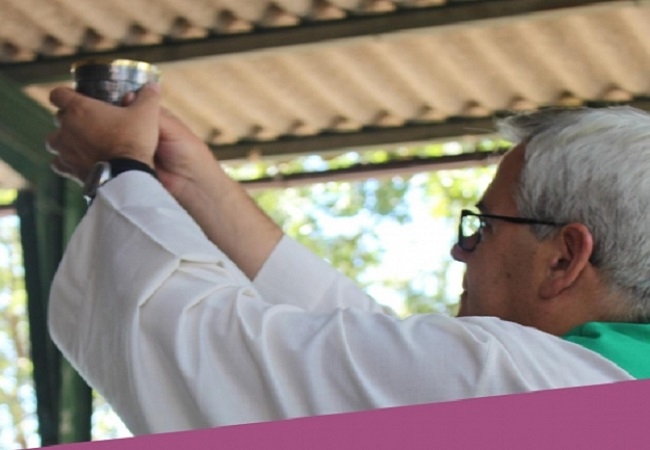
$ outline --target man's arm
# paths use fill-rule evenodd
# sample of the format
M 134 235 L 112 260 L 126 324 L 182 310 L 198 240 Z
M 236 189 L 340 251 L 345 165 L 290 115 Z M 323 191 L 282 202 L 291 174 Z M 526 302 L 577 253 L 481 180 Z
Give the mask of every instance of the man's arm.
M 168 111 L 161 112 L 159 142 L 155 157 L 156 169 L 162 184 L 188 212 L 199 225 L 209 239 L 214 243 L 251 279 L 267 301 L 273 303 L 299 302 L 301 307 L 322 310 L 341 306 L 356 307 L 378 311 L 383 310 L 358 285 L 302 246 L 284 235 L 279 227 L 256 205 L 242 186 L 227 175 L 208 147 L 183 124 Z
M 94 163 L 114 158 L 130 158 L 144 163 L 155 169 L 162 183 L 190 214 L 214 243 L 224 250 L 249 278 L 254 277 L 282 236 L 282 230 L 260 210 L 240 185 L 227 176 L 204 143 L 168 112 L 160 110 L 157 86 L 146 86 L 128 107 L 115 107 L 81 95 L 68 88 L 59 88 L 52 91 L 51 102 L 60 109 L 56 117 L 62 128 L 48 136 L 48 147 L 56 156 L 52 167 L 59 173 L 83 183 Z
M 163 185 L 188 212 L 199 225 L 209 239 L 225 252 L 251 280 L 255 277 L 283 235 L 281 230 L 253 201 L 243 187 L 226 174 L 205 143 L 196 136 L 168 111 L 162 110 L 160 118 L 160 135 L 155 159 L 157 172 Z
M 48 137 L 48 146 L 56 156 L 52 164 L 58 173 L 83 181 L 94 162 L 118 156 L 134 158 L 154 166 L 161 183 L 189 213 L 209 239 L 228 255 L 230 264 L 243 271 L 248 279 L 254 279 L 262 293 L 271 303 L 300 301 L 302 307 L 325 309 L 344 305 L 379 310 L 378 306 L 353 282 L 307 250 L 282 234 L 280 229 L 252 200 L 241 186 L 227 175 L 206 145 L 172 114 L 164 110 L 159 112 L 157 90 L 149 87 L 139 93 L 135 103 L 125 108 L 115 107 L 83 96 L 67 88 L 54 89 L 51 96 L 53 104 L 61 108 L 57 116 L 62 128 Z

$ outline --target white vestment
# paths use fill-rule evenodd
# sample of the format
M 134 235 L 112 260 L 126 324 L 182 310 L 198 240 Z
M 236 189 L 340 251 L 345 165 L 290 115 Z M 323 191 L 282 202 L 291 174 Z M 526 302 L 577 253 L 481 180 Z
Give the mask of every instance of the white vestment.
M 252 283 L 210 240 L 152 176 L 141 172 L 126 172 L 102 187 L 68 246 L 52 285 L 48 321 L 53 339 L 80 374 L 108 400 L 134 434 L 193 429 L 371 409 L 596 384 L 633 379 L 627 372 L 590 350 L 532 328 L 490 317 L 453 318 L 429 313 L 400 320 L 383 309 L 344 276 L 291 239 L 284 236 Z

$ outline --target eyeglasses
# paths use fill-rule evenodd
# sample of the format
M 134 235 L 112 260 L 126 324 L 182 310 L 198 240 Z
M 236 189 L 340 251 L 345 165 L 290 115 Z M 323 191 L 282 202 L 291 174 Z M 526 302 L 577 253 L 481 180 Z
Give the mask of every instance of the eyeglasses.
M 474 251 L 476 247 L 481 241 L 483 231 L 487 224 L 485 219 L 495 219 L 517 224 L 532 224 L 556 226 L 562 225 L 552 222 L 526 218 L 475 213 L 468 210 L 462 210 L 460 220 L 458 234 L 458 244 L 461 249 L 468 252 Z

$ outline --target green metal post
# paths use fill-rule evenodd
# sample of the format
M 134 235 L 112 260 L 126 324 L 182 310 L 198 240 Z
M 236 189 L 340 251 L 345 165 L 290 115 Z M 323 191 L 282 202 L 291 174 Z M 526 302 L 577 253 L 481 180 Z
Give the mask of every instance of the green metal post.
M 0 75 L 0 158 L 23 176 L 30 183 L 30 188 L 21 192 L 17 206 L 21 220 L 22 241 L 24 246 L 33 361 L 37 398 L 37 413 L 43 446 L 66 442 L 86 441 L 90 439 L 91 401 L 91 390 L 60 356 L 47 333 L 47 302 L 51 282 L 61 257 L 65 243 L 84 210 L 79 189 L 57 176 L 49 168 L 50 156 L 44 149 L 45 136 L 54 129 L 52 114 L 24 94 L 18 85 Z

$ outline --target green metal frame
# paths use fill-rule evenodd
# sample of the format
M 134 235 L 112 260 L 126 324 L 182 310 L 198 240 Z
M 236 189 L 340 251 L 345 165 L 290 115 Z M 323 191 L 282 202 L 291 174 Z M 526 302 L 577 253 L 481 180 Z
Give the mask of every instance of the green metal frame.
M 50 283 L 63 253 L 64 245 L 85 209 L 78 187 L 55 175 L 50 169 L 50 156 L 44 149 L 45 136 L 54 129 L 52 115 L 41 106 L 24 95 L 17 84 L 0 75 L 0 158 L 23 176 L 29 183 L 29 188 L 20 191 L 16 203 L 16 208 L 20 221 L 21 235 L 24 257 L 31 345 L 37 403 L 37 413 L 42 446 L 66 442 L 86 441 L 90 439 L 91 390 L 61 356 L 51 340 L 47 331 L 47 308 Z

